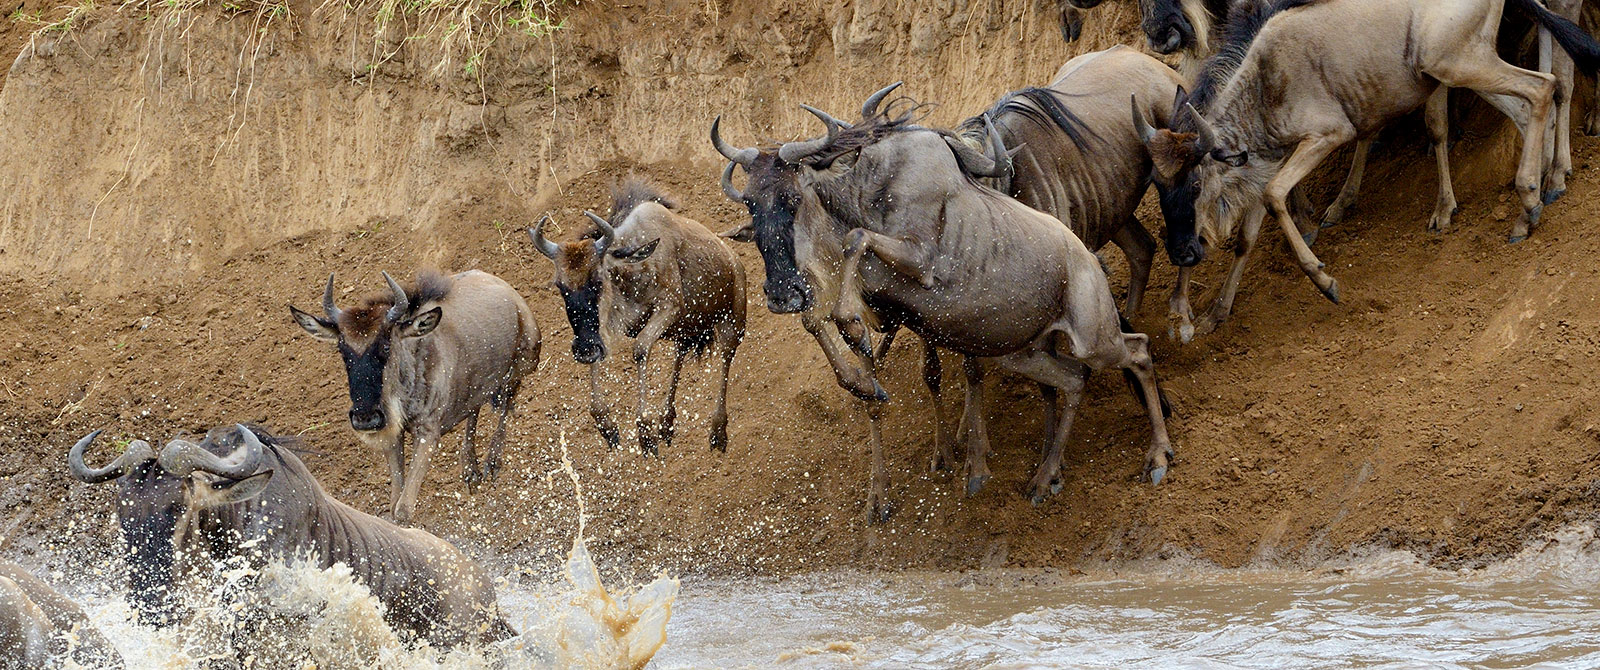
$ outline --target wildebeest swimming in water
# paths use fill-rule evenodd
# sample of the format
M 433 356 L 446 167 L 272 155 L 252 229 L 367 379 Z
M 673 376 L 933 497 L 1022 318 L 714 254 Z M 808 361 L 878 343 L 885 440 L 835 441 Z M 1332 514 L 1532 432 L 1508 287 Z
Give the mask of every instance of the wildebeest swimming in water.
M 547 216 L 528 232 L 537 250 L 555 264 L 554 288 L 562 295 L 568 320 L 574 331 L 573 357 L 590 367 L 591 412 L 604 439 L 614 449 L 621 439 L 601 390 L 600 364 L 607 355 L 601 329 L 636 339 L 632 353 L 639 380 L 638 439 L 642 453 L 653 454 L 673 440 L 676 393 L 685 358 L 711 349 L 720 366 L 715 409 L 711 418 L 710 446 L 725 453 L 728 444 L 726 397 L 730 365 L 745 331 L 746 303 L 744 271 L 736 256 L 719 238 L 701 224 L 676 213 L 676 204 L 658 187 L 634 176 L 614 188 L 610 221 L 587 212 L 595 227 L 577 241 L 559 244 L 543 237 Z M 650 354 L 661 339 L 677 346 L 663 406 L 658 412 L 650 406 Z
M 385 605 L 385 617 L 390 626 L 439 646 L 498 641 L 516 634 L 500 616 L 489 574 L 449 543 L 420 529 L 404 528 L 352 508 L 329 496 L 290 448 L 295 441 L 269 435 L 262 429 L 235 425 L 212 429 L 201 443 L 175 438 L 153 459 L 147 443 L 139 442 L 115 462 L 98 470 L 85 465 L 81 456 L 100 431 L 82 438 L 68 454 L 75 473 L 91 481 L 128 480 L 120 487 L 117 514 L 126 538 L 131 529 L 171 528 L 164 543 L 155 538 L 129 547 L 129 574 L 144 571 L 143 589 L 171 592 L 185 566 L 174 563 L 175 553 L 189 560 L 243 558 L 257 567 L 269 560 L 311 557 L 321 569 L 340 562 L 351 568 L 353 577 Z M 157 605 L 163 621 L 175 621 L 169 599 L 143 597 L 131 590 L 130 597 L 144 619 L 146 606 Z M 179 486 L 146 486 L 154 472 Z
M 101 669 L 119 669 L 123 667 L 123 659 L 112 644 L 96 629 L 79 606 L 12 561 L 0 560 L 0 670 L 33 670 L 49 667 L 64 667 L 69 660 L 77 667 Z
M 447 277 L 431 272 L 421 272 L 415 286 L 406 290 L 384 272 L 390 292 L 367 297 L 360 306 L 345 310 L 336 307 L 333 296 L 334 276 L 330 273 L 323 297 L 323 317 L 309 314 L 289 306 L 294 320 L 315 338 L 335 343 L 346 368 L 352 405 L 348 420 L 362 441 L 386 454 L 391 476 L 391 505 L 396 521 L 411 521 L 433 452 L 442 436 L 464 421 L 462 456 L 463 478 L 470 488 L 494 476 L 499 467 L 507 423 L 523 377 L 537 369 L 541 343 L 539 330 L 525 301 L 509 284 L 488 273 L 474 270 Z M 478 412 L 485 403 L 498 410 L 497 427 L 480 470 L 474 448 Z M 405 472 L 404 442 L 407 432 L 413 437 L 414 449 L 409 473 Z

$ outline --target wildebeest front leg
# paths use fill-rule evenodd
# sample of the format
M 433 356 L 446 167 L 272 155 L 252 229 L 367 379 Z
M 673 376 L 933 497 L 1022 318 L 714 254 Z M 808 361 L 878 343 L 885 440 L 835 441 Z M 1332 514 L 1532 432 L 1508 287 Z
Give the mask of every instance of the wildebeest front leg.
M 1241 231 L 1234 248 L 1235 258 L 1224 284 L 1206 313 L 1195 323 L 1192 332 L 1198 335 L 1208 334 L 1228 318 L 1244 273 L 1247 268 L 1250 256 L 1257 241 L 1266 211 L 1260 207 L 1256 207 L 1245 214 Z
M 967 382 L 964 406 L 964 421 L 967 427 L 966 491 L 969 496 L 976 495 L 992 476 L 986 462 L 989 446 L 982 408 L 983 368 L 978 358 L 968 356 L 963 359 L 963 368 Z
M 404 444 L 405 440 L 405 432 L 399 432 L 385 451 L 385 456 L 391 476 L 391 494 L 390 499 L 391 511 L 397 508 L 402 497 L 405 478 Z
M 715 346 L 720 366 L 715 407 L 710 426 L 710 448 L 725 453 L 728 445 L 727 427 L 729 419 L 726 400 L 731 364 L 743 335 L 742 329 L 731 323 L 720 323 L 715 328 Z
M 870 251 L 894 271 L 907 276 L 927 288 L 932 288 L 933 282 L 930 266 L 931 246 L 916 240 L 905 240 L 894 238 L 858 227 L 847 235 L 844 247 L 845 260 L 843 265 L 841 286 L 831 317 L 838 327 L 843 338 L 863 356 L 871 356 L 871 349 L 862 312 L 865 308 L 861 295 L 860 261 Z
M 1169 336 L 1175 336 L 1183 343 L 1188 344 L 1196 334 L 1189 297 L 1193 267 L 1179 267 L 1169 302 Z
M 515 398 L 520 388 L 521 380 L 517 379 L 507 384 L 505 388 L 491 399 L 491 404 L 497 411 L 497 425 L 483 464 L 484 476 L 486 480 L 493 480 L 499 470 L 509 419 L 514 411 Z
M 1146 456 L 1143 471 L 1153 484 L 1160 484 L 1175 458 L 1175 452 L 1166 428 L 1164 404 L 1148 345 L 1148 336 L 1141 333 L 1124 333 L 1122 337 L 1127 357 L 1123 366 L 1131 371 L 1139 383 L 1140 389 L 1152 426 L 1152 441 Z
M 1121 249 L 1128 263 L 1130 276 L 1126 304 L 1126 314 L 1131 317 L 1138 313 L 1148 281 L 1157 247 L 1157 243 L 1136 217 L 1130 216 L 1127 222 L 1111 236 L 1111 241 Z
M 394 509 L 394 515 L 397 522 L 408 523 L 412 520 L 420 493 L 420 487 L 424 483 L 431 459 L 432 453 L 438 444 L 440 437 L 436 429 L 425 429 L 414 432 L 414 447 L 409 472 L 406 476 L 402 494 Z M 430 420 L 430 424 L 438 422 Z
M 681 378 L 682 368 L 692 348 L 681 345 L 676 349 L 664 402 L 659 416 L 657 428 L 657 438 L 660 446 L 670 447 L 675 435 L 676 405 L 676 394 Z
M 1337 196 L 1327 209 L 1320 224 L 1321 229 L 1331 227 L 1341 222 L 1347 212 L 1356 202 L 1364 175 L 1364 171 L 1373 140 L 1369 138 L 1358 140 L 1355 145 L 1350 170 Z
M 589 365 L 590 396 L 590 412 L 596 424 L 598 432 L 609 448 L 615 449 L 620 446 L 620 431 L 611 416 L 609 406 L 604 394 L 601 364 L 601 360 Z
M 463 427 L 463 443 L 461 457 L 463 471 L 462 478 L 468 489 L 469 493 L 474 493 L 479 482 L 483 481 L 483 474 L 478 466 L 474 443 L 479 413 L 479 409 L 474 409 L 467 415 Z
M 865 512 L 868 525 L 887 522 L 893 511 L 887 496 L 888 476 L 883 456 L 881 425 L 884 402 L 875 400 L 864 400 L 865 408 L 869 421 L 870 440 L 869 489 Z
M 1346 127 L 1302 140 L 1293 153 L 1268 183 L 1265 195 L 1266 205 L 1277 220 L 1295 255 L 1302 270 L 1328 299 L 1336 303 L 1339 301 L 1339 288 L 1336 280 L 1323 271 L 1323 264 L 1310 249 L 1301 235 L 1292 217 L 1287 201 L 1288 193 L 1335 149 L 1354 138 L 1354 130 Z
M 835 374 L 837 383 L 858 398 L 888 401 L 888 396 L 876 379 L 872 371 L 864 364 L 862 359 L 853 355 L 837 330 L 829 325 L 820 314 L 820 307 L 802 313 L 801 320 L 803 326 L 819 345 Z
M 663 309 L 652 315 L 639 334 L 635 342 L 634 359 L 638 376 L 638 416 L 636 425 L 641 452 L 646 455 L 658 453 L 660 433 L 661 417 L 655 415 L 650 405 L 649 364 L 652 350 L 669 325 L 677 320 L 677 312 Z

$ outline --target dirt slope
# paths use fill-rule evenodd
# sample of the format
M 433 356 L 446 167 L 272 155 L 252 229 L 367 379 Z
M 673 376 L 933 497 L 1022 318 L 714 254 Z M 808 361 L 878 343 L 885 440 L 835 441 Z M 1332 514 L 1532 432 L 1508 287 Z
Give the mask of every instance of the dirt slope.
M 1167 340 L 1160 298 L 1134 321 L 1157 337 L 1157 365 L 1177 405 L 1178 467 L 1159 489 L 1136 481 L 1148 425 L 1115 374 L 1093 379 L 1070 446 L 1065 490 L 1037 509 L 1018 495 L 1034 464 L 1043 427 L 1031 384 L 1005 378 L 986 398 L 996 451 L 990 488 L 968 500 L 951 474 L 923 472 L 933 428 L 912 342 L 897 345 L 889 364 L 888 454 L 899 511 L 886 527 L 864 526 L 865 425 L 795 318 L 768 314 L 759 297 L 760 258 L 747 246 L 739 251 L 751 274 L 752 320 L 730 390 L 732 448 L 725 457 L 705 449 L 707 371 L 689 372 L 678 443 L 656 460 L 605 449 L 589 422 L 585 384 L 549 276 L 520 229 L 548 210 L 571 227 L 584 207 L 603 209 L 608 183 L 631 169 L 658 179 L 682 199 L 686 214 L 720 230 L 743 216 L 717 189 L 718 165 L 702 137 L 712 114 L 725 111 L 739 139 L 811 131 L 792 103 L 803 99 L 845 111 L 887 78 L 907 78 L 913 94 L 943 103 L 933 121 L 950 122 L 1013 86 L 1042 81 L 1071 54 L 1133 34 L 1132 8 L 1104 7 L 1091 16 L 1084 45 L 1062 45 L 1047 12 L 1029 6 L 967 16 L 936 2 L 748 5 L 739 3 L 583 4 L 554 41 L 505 45 L 494 82 L 431 74 L 421 57 L 352 82 L 351 27 L 305 19 L 267 38 L 253 61 L 237 58 L 252 38 L 230 21 L 203 14 L 182 37 L 109 11 L 55 55 L 24 54 L 0 92 L 0 141 L 18 148 L 0 162 L 0 527 L 15 525 L 13 552 L 65 550 L 84 561 L 110 552 L 109 492 L 68 481 L 60 455 L 89 429 L 154 440 L 242 419 L 305 435 L 319 452 L 306 458 L 334 494 L 368 511 L 382 508 L 388 475 L 348 432 L 344 381 L 336 354 L 292 325 L 284 303 L 315 307 L 325 273 L 337 269 L 342 300 L 379 288 L 378 270 L 485 268 L 523 290 L 545 332 L 545 365 L 521 393 L 504 475 L 474 497 L 458 482 L 454 440 L 438 458 L 419 513 L 426 528 L 514 558 L 563 549 L 577 525 L 574 496 L 558 469 L 561 435 L 583 479 L 596 555 L 639 572 L 782 573 L 840 566 L 953 568 L 1005 564 L 1036 566 L 1186 553 L 1234 566 L 1258 560 L 1314 560 L 1373 543 L 1413 548 L 1444 564 L 1477 564 L 1516 548 L 1553 524 L 1594 514 L 1600 417 L 1586 381 L 1600 371 L 1593 203 L 1600 183 L 1600 145 L 1582 138 L 1571 190 L 1529 243 L 1506 246 L 1509 133 L 1473 122 L 1457 148 L 1459 229 L 1443 236 L 1424 233 L 1435 182 L 1413 125 L 1389 134 L 1359 210 L 1317 245 L 1345 289 L 1346 305 L 1323 302 L 1269 233 L 1228 325 L 1186 347 Z M 613 402 L 624 415 L 632 409 L 629 372 L 614 362 Z M 250 94 L 234 98 L 242 61 L 255 69 Z M 1172 274 L 1162 261 L 1152 295 L 1165 296 Z M 1218 285 L 1225 264 L 1211 261 L 1201 281 Z M 960 383 L 950 382 L 945 405 L 957 409 Z

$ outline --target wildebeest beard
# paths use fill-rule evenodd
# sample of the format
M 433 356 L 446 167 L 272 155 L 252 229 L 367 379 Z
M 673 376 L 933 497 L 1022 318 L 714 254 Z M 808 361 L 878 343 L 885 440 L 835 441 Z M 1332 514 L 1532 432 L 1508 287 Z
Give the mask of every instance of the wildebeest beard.
M 599 329 L 599 300 L 603 284 L 597 272 L 592 275 L 586 283 L 574 289 L 558 285 L 564 304 L 567 317 L 574 334 L 572 346 L 573 357 L 580 363 L 590 364 L 603 360 L 607 354 Z
M 750 212 L 755 233 L 755 240 L 764 262 L 766 277 L 763 287 L 770 311 L 777 313 L 795 313 L 810 308 L 813 299 L 812 290 L 798 268 L 796 260 L 794 228 L 800 201 L 797 180 L 797 167 L 783 163 L 776 155 L 765 153 L 756 160 L 752 170 L 750 183 L 745 192 L 745 203 Z
M 174 530 L 184 508 L 182 480 L 166 472 L 152 460 L 138 466 L 118 481 L 119 492 L 116 510 L 127 553 L 128 587 L 127 598 L 143 626 L 163 627 L 176 623 L 178 616 L 173 590 L 174 570 Z
M 352 427 L 359 431 L 374 431 L 383 429 L 387 420 L 383 409 L 382 396 L 384 368 L 387 364 L 392 346 L 390 333 L 386 327 L 364 351 L 357 351 L 346 342 L 339 342 L 339 351 L 346 368 L 351 404 L 349 416 Z

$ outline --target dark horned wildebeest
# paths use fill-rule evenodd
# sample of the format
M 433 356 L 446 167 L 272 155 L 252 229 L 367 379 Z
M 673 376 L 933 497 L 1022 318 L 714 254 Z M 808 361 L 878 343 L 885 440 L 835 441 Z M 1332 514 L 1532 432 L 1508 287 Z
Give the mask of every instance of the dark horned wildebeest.
M 795 240 L 804 238 L 812 248 L 842 249 L 845 263 L 837 269 L 831 318 L 846 341 L 859 351 L 867 351 L 867 330 L 880 315 L 888 315 L 932 345 L 964 354 L 968 385 L 966 417 L 970 437 L 986 434 L 976 399 L 981 392 L 982 372 L 976 358 L 995 358 L 1002 366 L 1053 387 L 1063 399 L 1050 448 L 1028 488 L 1037 501 L 1059 487 L 1060 456 L 1084 381 L 1092 368 L 1125 367 L 1133 374 L 1151 417 L 1154 433 L 1144 470 L 1158 482 L 1173 458 L 1145 335 L 1125 332 L 1098 260 L 1060 221 L 972 181 L 973 176 L 1003 176 L 1008 158 L 1002 141 L 990 125 L 990 154 L 975 151 L 955 135 L 911 125 L 908 114 L 892 118 L 877 107 L 892 86 L 874 95 L 864 107 L 862 122 L 850 127 L 807 107 L 828 126 L 826 137 L 756 151 L 782 170 L 775 176 L 754 161 L 745 202 L 777 202 L 781 199 L 751 194 L 756 189 L 788 188 L 815 207 L 794 209 L 773 218 L 790 220 Z M 879 444 L 875 441 L 868 495 L 869 518 L 882 518 L 887 480 Z M 981 442 L 973 441 L 968 457 L 968 480 L 987 476 Z M 768 286 L 792 284 L 806 277 L 772 277 L 786 265 L 768 261 Z M 763 247 L 793 258 L 799 245 L 779 239 Z M 756 225 L 756 235 L 773 232 L 770 226 Z
M 1527 110 L 1526 117 L 1513 116 L 1524 136 L 1516 183 L 1524 209 L 1510 236 L 1518 242 L 1536 225 L 1543 204 L 1540 183 L 1545 131 L 1552 100 L 1553 76 L 1510 66 L 1494 50 L 1502 5 L 1500 0 L 1452 0 L 1445 2 L 1358 0 L 1281 0 L 1250 25 L 1233 53 L 1203 73 L 1192 99 L 1177 118 L 1195 132 L 1143 131 L 1162 178 L 1174 181 L 1171 188 L 1194 199 L 1191 229 L 1169 217 L 1169 240 L 1198 234 L 1221 241 L 1242 221 L 1233 272 L 1203 326 L 1209 329 L 1225 318 L 1263 218 L 1270 212 L 1282 228 L 1302 269 L 1326 296 L 1337 302 L 1339 289 L 1296 229 L 1286 203 L 1287 193 L 1336 147 L 1368 135 L 1426 102 L 1442 185 L 1434 224 L 1445 225 L 1437 211 L 1454 207 L 1448 187 L 1448 153 L 1444 143 L 1445 87 L 1467 87 L 1488 96 L 1517 99 Z M 1530 0 L 1511 0 L 1531 13 L 1588 72 L 1600 59 L 1600 46 L 1572 25 Z M 1355 49 L 1342 34 L 1358 30 L 1366 37 Z M 1394 44 L 1395 48 L 1373 48 L 1373 44 Z
M 83 452 L 101 431 L 95 431 L 76 443 L 67 454 L 69 472 L 78 481 L 93 484 L 116 480 L 115 510 L 124 544 L 128 585 L 126 597 L 142 625 L 160 628 L 174 624 L 180 619 L 170 587 L 174 558 L 171 540 L 182 508 L 182 481 L 159 467 L 154 449 L 145 441 L 134 439 L 113 462 L 98 468 L 87 466 Z
M 541 343 L 539 330 L 525 301 L 508 283 L 488 273 L 474 270 L 447 277 L 431 272 L 420 273 L 416 285 L 407 291 L 384 272 L 390 293 L 370 296 L 358 307 L 341 311 L 333 301 L 333 274 L 329 275 L 323 298 L 324 316 L 315 316 L 289 306 L 295 322 L 317 339 L 335 343 L 346 368 L 351 400 L 350 424 L 364 443 L 386 454 L 391 476 L 391 502 L 394 518 L 402 524 L 411 520 L 433 451 L 443 435 L 465 421 L 462 456 L 463 480 L 471 487 L 494 476 L 499 467 L 507 423 L 523 377 L 537 369 Z M 486 402 L 498 411 L 497 427 L 480 471 L 474 447 L 478 413 Z M 408 432 L 415 442 L 410 472 L 405 474 L 404 441 Z
M 500 617 L 489 575 L 452 545 L 420 529 L 404 528 L 352 508 L 329 496 L 289 446 L 294 442 L 238 425 L 212 429 L 201 443 L 172 439 L 156 459 L 150 461 L 146 443 L 136 459 L 122 458 L 97 471 L 97 477 L 135 474 L 135 467 L 157 469 L 180 486 L 175 497 L 170 490 L 121 489 L 117 510 L 125 535 L 130 527 L 166 526 L 175 529 L 163 544 L 153 541 L 130 546 L 129 570 L 149 570 L 149 582 L 171 592 L 183 567 L 175 564 L 172 555 L 217 560 L 244 556 L 257 568 L 269 559 L 291 559 L 310 556 L 321 569 L 341 563 L 385 605 L 384 619 L 394 628 L 441 646 L 497 641 L 516 634 Z M 82 454 L 98 434 L 96 430 L 72 448 L 73 459 L 82 464 Z M 157 523 L 142 523 L 137 515 L 154 512 L 168 516 Z M 126 501 L 129 495 L 163 496 L 157 501 Z
M 710 446 L 725 453 L 728 444 L 726 397 L 730 365 L 745 332 L 746 310 L 745 280 L 743 266 L 723 241 L 699 223 L 675 213 L 676 203 L 656 186 L 632 176 L 612 190 L 613 203 L 609 221 L 586 211 L 595 228 L 577 241 L 558 245 L 542 235 L 548 216 L 528 231 L 536 249 L 555 264 L 554 286 L 563 298 L 566 314 L 574 332 L 573 357 L 590 367 L 591 412 L 602 436 L 613 449 L 621 439 L 601 390 L 600 363 L 606 357 L 601 316 L 605 312 L 604 329 L 635 339 L 633 358 L 639 374 L 638 436 L 642 453 L 651 454 L 671 443 L 674 433 L 676 392 L 682 368 L 689 355 L 712 349 L 721 364 L 715 408 L 711 421 Z M 662 338 L 677 345 L 663 407 L 658 414 L 650 406 L 649 362 L 652 349 Z
M 90 621 L 78 605 L 14 562 L 0 559 L 0 670 L 34 670 L 46 667 L 63 667 L 69 659 L 77 667 L 111 670 L 124 667 L 121 655 Z

